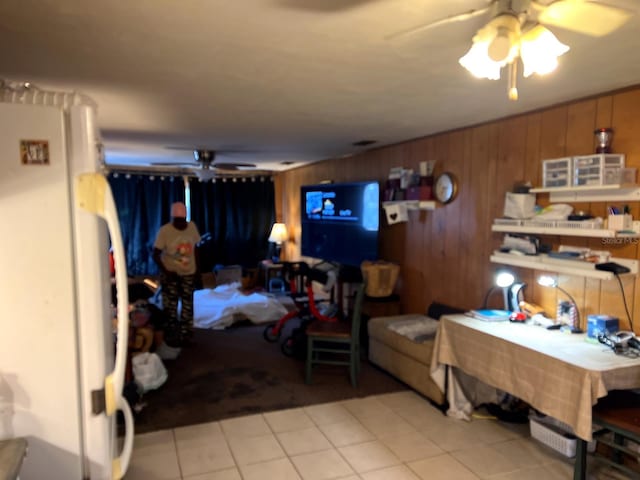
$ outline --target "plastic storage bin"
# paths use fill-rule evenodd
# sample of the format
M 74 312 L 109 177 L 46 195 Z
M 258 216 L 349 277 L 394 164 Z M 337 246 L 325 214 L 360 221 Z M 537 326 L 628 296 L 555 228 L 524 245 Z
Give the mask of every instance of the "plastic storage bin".
M 604 179 L 604 184 L 609 185 L 614 185 L 618 184 L 622 185 L 627 184 L 635 184 L 636 180 L 636 168 L 605 168 Z
M 577 444 L 577 439 L 573 433 L 570 426 L 551 417 L 535 417 L 531 416 L 529 420 L 531 436 L 542 443 L 570 458 L 575 457 Z M 593 440 L 588 443 L 587 450 L 589 452 L 595 451 L 597 441 Z
M 573 157 L 573 184 L 576 186 L 599 185 L 605 184 L 605 173 L 610 170 L 619 170 L 625 167 L 625 156 L 622 154 L 594 154 L 596 155 L 579 156 Z
M 572 158 L 570 157 L 563 158 L 543 160 L 543 187 L 567 187 L 572 185 Z

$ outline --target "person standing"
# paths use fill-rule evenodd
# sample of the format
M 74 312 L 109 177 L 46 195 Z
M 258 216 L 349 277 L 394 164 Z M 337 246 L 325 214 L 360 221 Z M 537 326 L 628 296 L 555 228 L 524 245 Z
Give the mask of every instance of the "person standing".
M 162 299 L 163 309 L 168 317 L 169 329 L 174 336 L 179 330 L 179 340 L 181 345 L 187 345 L 192 343 L 193 333 L 193 294 L 196 284 L 198 268 L 196 244 L 200 241 L 200 235 L 195 223 L 186 220 L 186 205 L 181 202 L 172 203 L 171 212 L 172 221 L 161 226 L 154 243 L 153 258 L 161 270 L 160 281 L 162 289 Z M 181 314 L 178 322 L 178 301 L 181 301 Z

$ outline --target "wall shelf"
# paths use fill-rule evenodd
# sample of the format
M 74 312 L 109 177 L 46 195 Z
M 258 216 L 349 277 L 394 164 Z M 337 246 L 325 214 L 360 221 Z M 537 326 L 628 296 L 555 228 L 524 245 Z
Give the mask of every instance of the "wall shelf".
M 636 184 L 612 184 L 610 185 L 597 185 L 583 186 L 561 187 L 535 188 L 529 190 L 530 193 L 549 193 L 551 203 L 558 203 L 584 202 L 599 201 L 640 201 L 640 187 Z
M 490 257 L 490 262 L 518 267 L 527 268 L 564 274 L 604 280 L 610 280 L 615 278 L 613 273 L 595 269 L 595 264 L 589 262 L 576 260 L 568 260 L 555 258 L 542 254 L 533 256 L 512 254 L 500 252 L 494 252 Z M 636 275 L 638 272 L 638 260 L 616 258 L 612 258 L 611 261 L 625 266 L 630 269 L 629 273 L 624 275 Z
M 614 230 L 604 229 L 572 228 L 548 227 L 500 225 L 493 224 L 491 228 L 494 232 L 516 233 L 527 234 L 550 235 L 557 235 L 581 237 L 602 238 L 640 238 L 640 234 L 622 234 Z
M 401 201 L 386 201 L 382 203 L 382 206 L 385 207 L 393 205 L 397 205 L 401 204 L 406 206 L 407 210 L 434 210 L 436 206 L 436 201 L 414 200 L 403 200 Z

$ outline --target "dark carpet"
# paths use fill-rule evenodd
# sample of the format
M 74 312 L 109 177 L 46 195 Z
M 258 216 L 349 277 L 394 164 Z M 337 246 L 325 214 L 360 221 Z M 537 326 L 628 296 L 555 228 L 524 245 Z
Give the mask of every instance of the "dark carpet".
M 368 363 L 364 352 L 358 387 L 354 389 L 349 382 L 348 367 L 325 365 L 314 367 L 312 385 L 304 384 L 304 361 L 286 356 L 280 351 L 280 343 L 268 343 L 263 337 L 264 326 L 241 322 L 225 330 L 196 330 L 194 345 L 184 349 L 176 360 L 163 360 L 168 372 L 168 381 L 158 389 L 146 392 L 141 399 L 146 405 L 136 416 L 136 433 L 141 433 L 190 425 L 245 415 L 379 394 L 407 389 L 406 385 L 380 369 Z

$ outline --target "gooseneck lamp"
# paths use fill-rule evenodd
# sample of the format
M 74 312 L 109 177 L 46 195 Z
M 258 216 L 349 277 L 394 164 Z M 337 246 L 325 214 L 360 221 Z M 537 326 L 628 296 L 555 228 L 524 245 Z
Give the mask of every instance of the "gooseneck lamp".
M 555 288 L 559 290 L 566 296 L 567 296 L 576 313 L 575 321 L 572 319 L 570 326 L 574 328 L 579 328 L 580 322 L 579 310 L 576 302 L 574 298 L 564 289 L 559 286 L 556 279 L 547 275 L 543 275 L 538 278 L 538 284 L 542 286 L 548 287 Z M 559 321 L 558 317 L 555 321 Z

